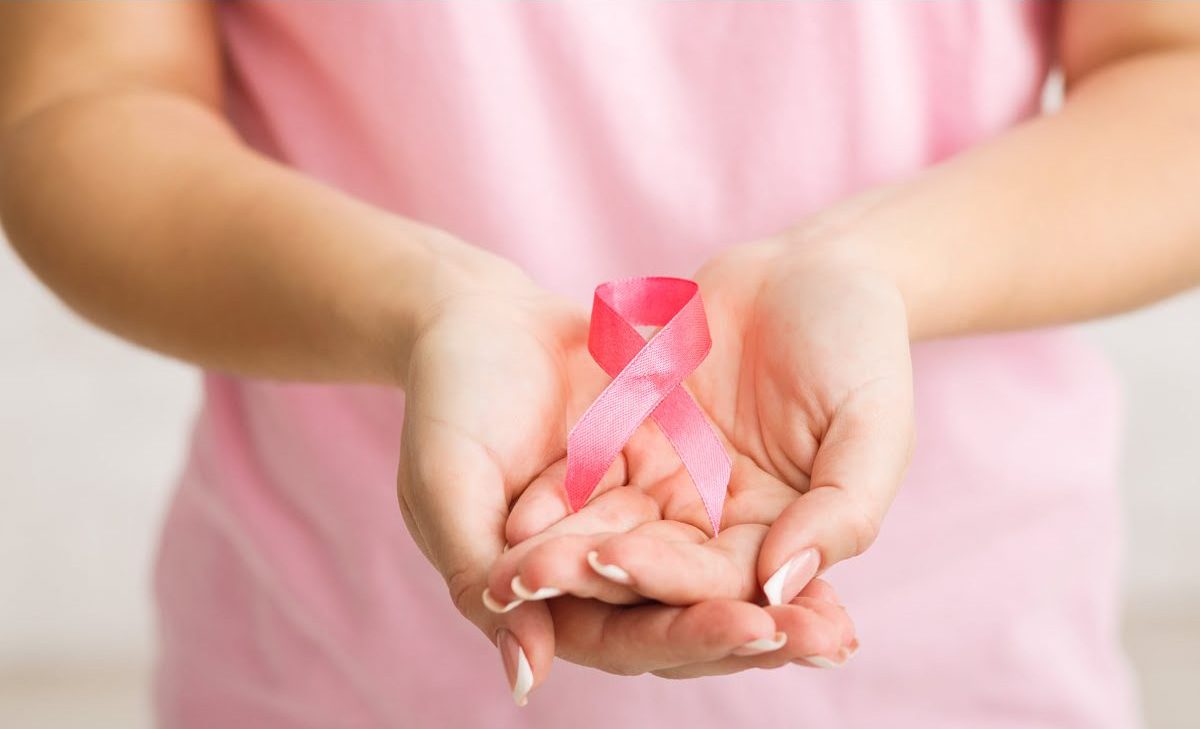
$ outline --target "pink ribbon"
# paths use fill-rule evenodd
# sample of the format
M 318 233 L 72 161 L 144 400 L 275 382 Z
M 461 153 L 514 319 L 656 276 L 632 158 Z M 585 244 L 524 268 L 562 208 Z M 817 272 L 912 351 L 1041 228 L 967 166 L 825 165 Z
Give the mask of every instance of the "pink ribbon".
M 572 510 L 581 508 L 636 429 L 648 417 L 652 417 L 678 454 L 699 493 L 715 535 L 718 531 L 732 465 L 720 440 L 693 398 L 679 385 L 703 361 L 712 345 L 698 285 L 688 280 L 663 277 L 643 277 L 603 283 L 595 291 L 589 335 L 589 350 L 596 362 L 614 379 L 587 409 L 568 435 L 566 489 Z M 637 330 L 636 326 L 662 327 L 648 342 Z

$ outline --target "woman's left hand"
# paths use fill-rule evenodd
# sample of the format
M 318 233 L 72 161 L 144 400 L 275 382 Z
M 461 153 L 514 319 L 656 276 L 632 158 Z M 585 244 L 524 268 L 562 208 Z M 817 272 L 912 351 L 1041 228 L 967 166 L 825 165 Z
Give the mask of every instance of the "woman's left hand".
M 781 238 L 734 248 L 709 262 L 698 274 L 714 343 L 711 353 L 686 384 L 722 436 L 735 462 L 719 538 L 711 539 L 705 513 L 693 485 L 664 438 L 641 438 L 623 454 L 641 476 L 628 484 L 648 494 L 658 506 L 659 518 L 623 534 L 587 533 L 588 512 L 599 498 L 570 516 L 559 479 L 544 479 L 527 490 L 515 505 L 507 529 L 511 548 L 492 569 L 489 588 L 504 596 L 520 597 L 509 587 L 516 576 L 528 596 L 543 588 L 619 603 L 647 598 L 678 605 L 714 598 L 756 599 L 760 586 L 771 605 L 790 605 L 818 572 L 869 547 L 903 478 L 914 442 L 913 405 L 908 332 L 904 302 L 891 278 L 853 251 Z M 589 558 L 602 567 L 617 567 L 620 585 L 585 564 Z
M 904 300 L 890 275 L 850 245 L 781 238 L 737 248 L 707 264 L 697 275 L 709 309 L 714 341 L 712 353 L 691 383 L 698 400 L 729 440 L 733 451 L 777 491 L 783 486 L 792 491 L 782 509 L 756 492 L 743 495 L 731 483 L 731 517 L 770 525 L 757 561 L 757 576 L 770 603 L 787 603 L 809 578 L 807 550 L 816 550 L 818 571 L 863 552 L 874 540 L 905 474 L 915 441 L 909 331 Z

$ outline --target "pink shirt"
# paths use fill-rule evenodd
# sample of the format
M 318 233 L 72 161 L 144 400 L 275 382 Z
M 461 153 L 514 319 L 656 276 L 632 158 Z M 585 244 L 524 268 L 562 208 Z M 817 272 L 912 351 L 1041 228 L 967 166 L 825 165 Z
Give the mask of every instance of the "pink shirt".
M 922 727 L 1125 727 L 1133 724 L 1126 672 L 1115 643 L 1115 572 L 1119 539 L 1114 484 L 1116 397 L 1108 369 L 1066 334 L 1041 332 L 918 345 L 914 353 L 920 444 L 906 485 L 872 551 L 830 573 L 859 626 L 863 649 L 850 667 L 832 673 L 795 668 L 684 682 L 610 676 L 560 663 L 524 710 L 513 708 L 496 650 L 453 610 L 442 582 L 408 539 L 393 494 L 403 395 L 383 389 L 285 384 L 209 376 L 191 456 L 165 528 L 156 586 L 161 609 L 160 719 L 167 727 Z M 771 233 L 855 191 L 918 171 L 1035 113 L 1048 64 L 1054 5 L 1034 2 L 596 2 L 224 3 L 220 10 L 230 69 L 230 113 L 251 143 L 291 165 L 380 206 L 441 227 L 514 260 L 542 284 L 585 303 L 597 282 L 634 274 L 690 275 L 711 253 Z

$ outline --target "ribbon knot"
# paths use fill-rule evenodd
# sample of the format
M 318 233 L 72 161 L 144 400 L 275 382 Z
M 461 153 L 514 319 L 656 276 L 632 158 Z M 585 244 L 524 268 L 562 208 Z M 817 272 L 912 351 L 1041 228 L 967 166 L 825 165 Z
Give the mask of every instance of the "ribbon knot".
M 695 400 L 679 385 L 705 359 L 712 345 L 698 285 L 690 280 L 662 277 L 640 277 L 604 283 L 595 290 L 589 333 L 589 350 L 594 359 L 613 379 L 583 414 L 568 435 L 566 489 L 572 510 L 581 508 L 634 432 L 647 417 L 651 417 L 676 451 L 698 491 L 715 535 L 719 530 L 724 500 L 732 466 L 721 442 Z M 637 331 L 638 326 L 662 327 L 648 341 Z

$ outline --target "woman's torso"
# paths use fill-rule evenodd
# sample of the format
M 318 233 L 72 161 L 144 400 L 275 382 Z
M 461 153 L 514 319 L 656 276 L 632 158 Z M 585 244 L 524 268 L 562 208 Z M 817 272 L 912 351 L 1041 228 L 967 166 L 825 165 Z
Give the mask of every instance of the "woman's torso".
M 454 612 L 443 587 L 405 533 L 392 491 L 403 403 L 399 393 L 370 388 L 289 385 L 210 376 L 192 456 L 166 529 L 158 576 L 164 648 L 159 687 L 160 712 L 173 725 L 342 726 L 716 726 L 752 720 L 756 726 L 1127 727 L 1128 697 L 1112 634 L 1116 525 L 1113 489 L 1114 393 L 1107 369 L 1065 334 L 1042 332 L 921 345 L 914 351 L 920 445 L 907 483 L 874 549 L 830 574 L 857 619 L 864 648 L 854 665 L 834 674 L 792 669 L 683 683 L 611 677 L 560 664 L 524 711 L 511 707 L 495 650 Z M 635 274 L 686 275 L 720 249 L 772 233 L 853 192 L 916 172 L 1035 113 L 1050 57 L 1054 6 L 1035 2 L 890 3 L 596 2 L 560 3 L 227 3 L 220 10 L 229 63 L 230 114 L 251 143 L 301 170 L 388 209 L 431 224 L 515 260 L 541 284 L 583 303 L 599 281 Z

